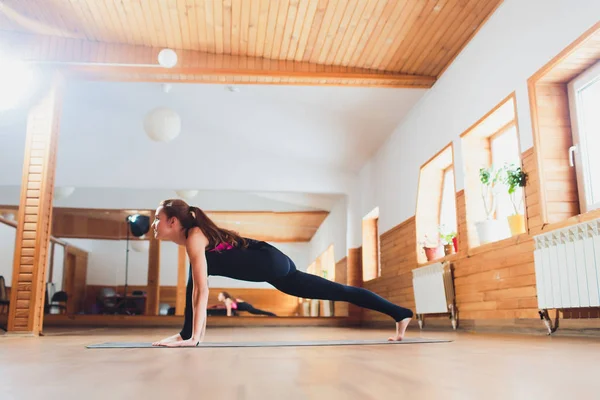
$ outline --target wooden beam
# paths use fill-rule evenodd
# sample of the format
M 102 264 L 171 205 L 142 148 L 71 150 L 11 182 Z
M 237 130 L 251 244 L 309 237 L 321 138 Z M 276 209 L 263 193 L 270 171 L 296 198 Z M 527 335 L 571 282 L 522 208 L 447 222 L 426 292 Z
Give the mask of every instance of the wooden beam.
M 160 296 L 160 286 L 159 282 L 160 272 L 160 241 L 154 238 L 154 235 L 149 235 L 150 239 L 149 254 L 148 269 L 147 288 L 146 311 L 145 315 L 150 316 L 158 316 Z
M 399 88 L 431 88 L 437 79 L 432 76 L 401 74 L 384 71 L 317 64 L 302 62 L 274 60 L 256 57 L 220 55 L 188 50 L 177 50 L 178 62 L 174 68 L 164 68 L 157 64 L 158 54 L 161 49 L 143 46 L 105 43 L 51 36 L 6 32 L 0 38 L 0 46 L 8 49 L 7 53 L 24 61 L 30 61 L 41 65 L 48 64 L 59 66 L 66 76 L 91 80 L 205 83 L 230 84 L 323 85 L 392 87 Z
M 12 287 L 8 323 L 8 331 L 38 335 L 42 329 L 48 250 L 49 245 L 56 160 L 63 82 L 62 76 L 55 74 L 50 88 L 30 110 L 27 123 L 26 144 L 20 202 L 17 221 L 17 227 L 14 257 Z
M 186 253 L 185 246 L 178 246 L 178 273 L 177 277 L 176 298 L 176 307 L 175 315 L 182 316 L 184 315 L 186 298 Z
M 363 287 L 362 253 L 362 247 L 360 248 L 354 248 L 348 249 L 347 260 L 347 285 L 355 287 Z M 355 322 L 360 321 L 362 317 L 362 311 L 360 307 L 350 304 L 348 306 L 348 314 L 351 320 Z

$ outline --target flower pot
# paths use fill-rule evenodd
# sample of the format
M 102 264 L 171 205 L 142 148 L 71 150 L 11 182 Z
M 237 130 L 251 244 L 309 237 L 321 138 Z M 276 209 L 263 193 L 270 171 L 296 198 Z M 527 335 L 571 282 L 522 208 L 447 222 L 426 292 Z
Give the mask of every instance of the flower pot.
M 509 216 L 507 218 L 511 233 L 513 236 L 516 235 L 520 234 L 525 233 L 525 220 L 524 215 L 520 214 Z
M 478 234 L 480 245 L 497 241 L 505 237 L 505 227 L 500 220 L 491 219 L 477 222 L 475 223 Z
M 453 244 L 447 244 L 445 245 L 444 246 L 444 253 L 446 256 L 449 255 L 453 254 Z
M 432 261 L 437 259 L 441 257 L 443 255 L 439 254 L 440 247 L 439 246 L 435 248 L 429 247 L 424 247 L 425 254 L 427 259 L 427 261 Z
M 451 240 L 453 241 L 454 251 L 456 253 L 458 253 L 458 241 L 457 237 L 455 237 Z

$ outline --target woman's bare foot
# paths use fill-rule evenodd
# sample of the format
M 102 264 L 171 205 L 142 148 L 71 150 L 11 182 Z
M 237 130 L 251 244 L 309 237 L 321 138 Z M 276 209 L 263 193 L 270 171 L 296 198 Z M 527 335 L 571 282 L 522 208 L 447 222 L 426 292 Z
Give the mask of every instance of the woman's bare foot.
M 153 346 L 162 346 L 168 343 L 181 341 L 183 340 L 180 334 L 179 333 L 161 340 L 156 342 L 152 343 Z
M 396 335 L 389 338 L 388 340 L 391 341 L 402 341 L 407 327 L 411 320 L 410 316 L 396 323 Z

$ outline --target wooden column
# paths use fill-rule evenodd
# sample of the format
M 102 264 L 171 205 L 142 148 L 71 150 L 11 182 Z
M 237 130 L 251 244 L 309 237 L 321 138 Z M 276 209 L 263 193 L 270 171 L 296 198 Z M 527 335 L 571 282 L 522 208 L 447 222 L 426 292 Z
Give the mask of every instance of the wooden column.
M 154 238 L 154 235 L 150 235 L 148 273 L 147 288 L 146 311 L 146 315 L 153 316 L 159 315 L 158 314 L 160 295 L 160 286 L 159 282 L 160 268 L 160 241 Z
M 186 253 L 185 246 L 178 246 L 178 272 L 176 298 L 176 308 L 175 315 L 182 316 L 184 315 L 186 296 L 186 274 L 187 270 L 186 265 Z
M 378 250 L 379 246 L 378 223 L 378 218 L 370 218 L 362 221 L 362 235 L 363 239 L 362 256 L 362 277 L 364 281 L 372 280 L 378 277 L 379 273 L 379 257 Z
M 350 286 L 359 287 L 363 287 L 362 258 L 362 248 L 348 249 L 347 264 L 347 284 Z M 348 310 L 349 318 L 355 322 L 359 322 L 362 316 L 362 311 L 360 307 L 350 304 L 349 305 Z
M 43 313 L 50 232 L 55 175 L 56 158 L 62 99 L 63 78 L 56 73 L 49 88 L 34 106 L 30 110 L 27 123 L 26 143 L 14 256 L 11 297 L 7 331 L 15 333 L 30 333 L 38 336 L 43 327 Z

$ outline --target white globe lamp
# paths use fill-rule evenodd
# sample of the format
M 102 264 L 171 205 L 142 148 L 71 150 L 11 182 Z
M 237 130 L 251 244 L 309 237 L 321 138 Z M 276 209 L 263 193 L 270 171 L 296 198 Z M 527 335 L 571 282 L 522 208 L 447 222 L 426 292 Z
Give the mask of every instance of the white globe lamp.
M 180 197 L 184 199 L 189 200 L 193 198 L 198 194 L 198 190 L 176 190 L 176 194 Z
M 170 68 L 174 67 L 177 63 L 178 59 L 177 54 L 171 49 L 163 49 L 159 52 L 158 57 L 158 61 L 161 66 L 166 68 Z
M 149 249 L 149 241 L 145 240 L 134 240 L 136 241 L 132 241 L 131 245 L 133 250 L 136 252 L 147 252 Z
M 168 108 L 162 107 L 151 110 L 144 118 L 143 125 L 146 133 L 151 140 L 159 142 L 168 142 L 176 138 L 180 134 L 181 128 L 181 118 L 176 112 Z
M 75 188 L 73 187 L 55 187 L 54 192 L 54 200 L 60 200 L 64 199 L 68 197 L 74 192 Z

